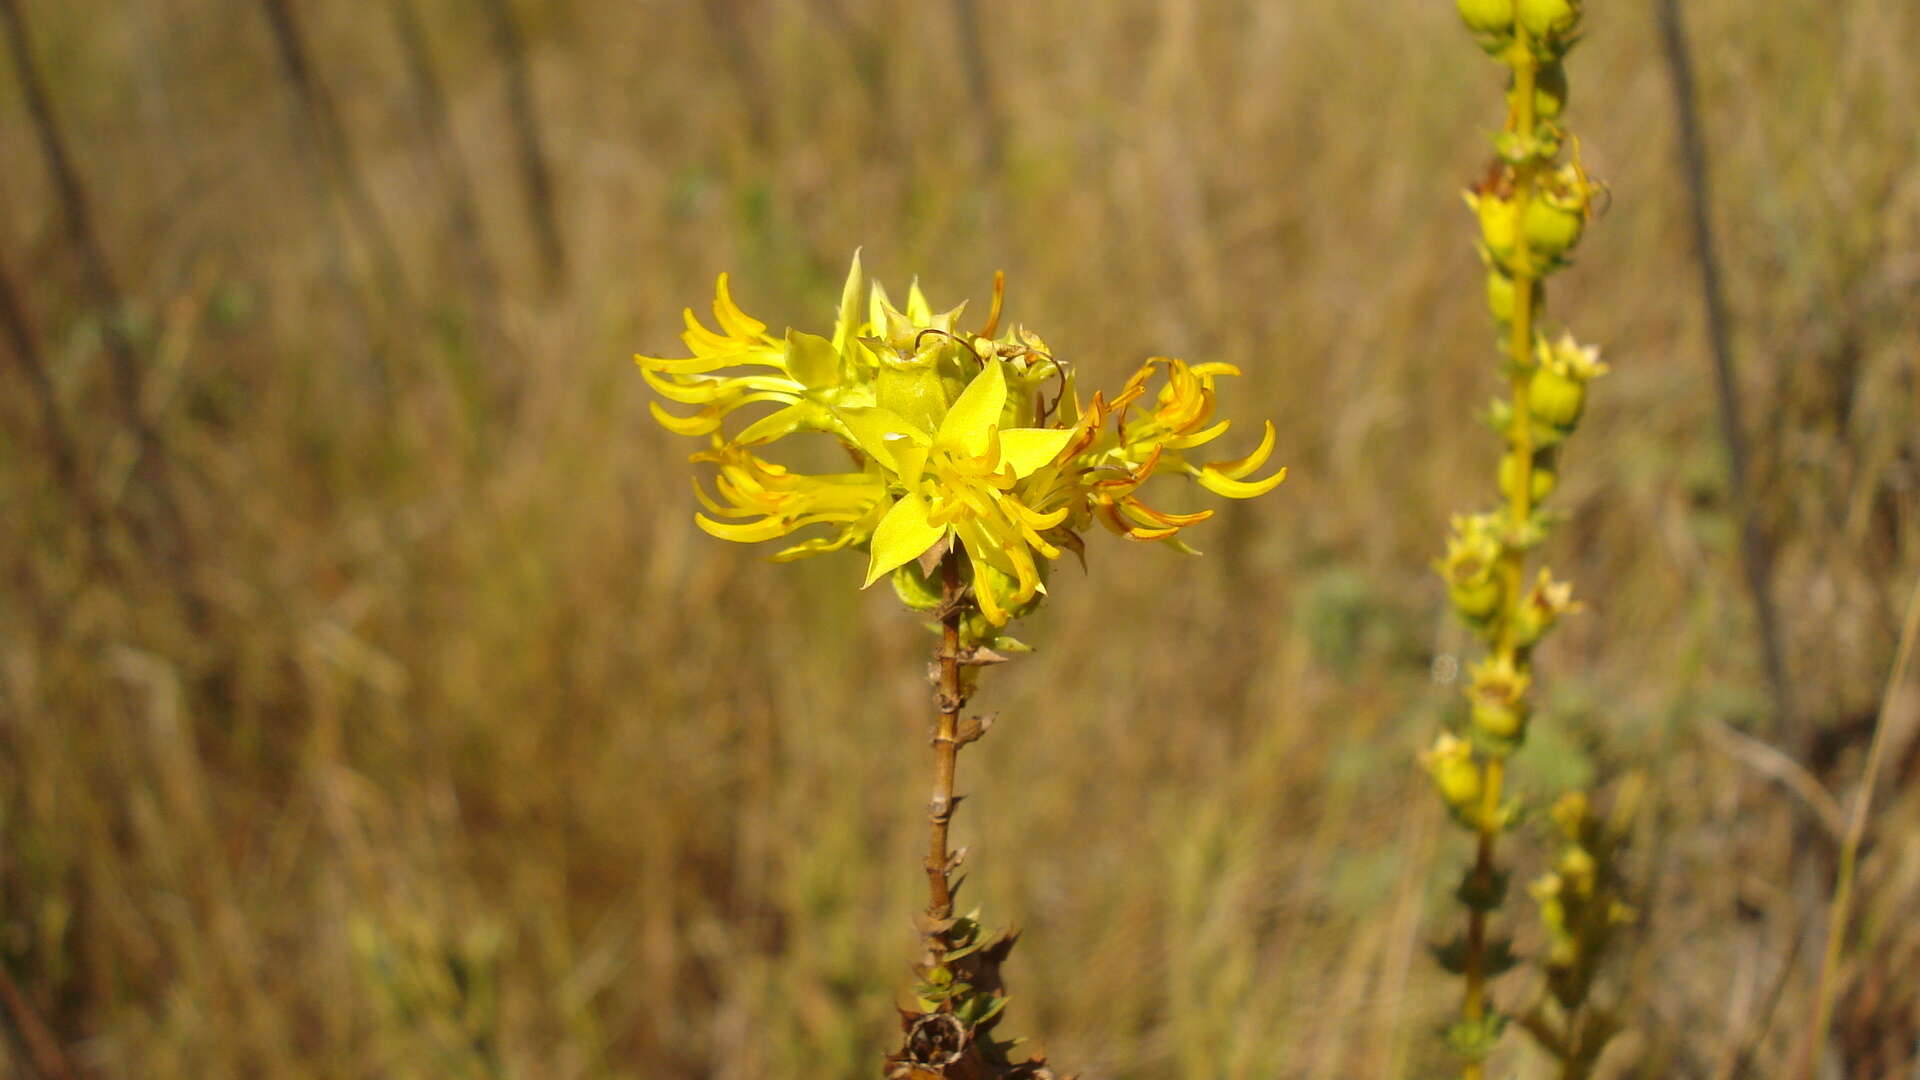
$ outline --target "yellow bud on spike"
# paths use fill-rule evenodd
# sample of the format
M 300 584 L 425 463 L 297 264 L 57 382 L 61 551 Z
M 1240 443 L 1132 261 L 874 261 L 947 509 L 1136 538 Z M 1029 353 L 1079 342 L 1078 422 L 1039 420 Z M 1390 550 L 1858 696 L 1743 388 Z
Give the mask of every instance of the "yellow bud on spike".
M 1584 230 L 1585 216 L 1583 207 L 1565 205 L 1545 197 L 1532 200 L 1527 205 L 1524 220 L 1524 228 L 1530 252 L 1535 255 L 1549 258 L 1562 255 L 1577 244 Z
M 1457 0 L 1458 11 L 1469 29 L 1478 34 L 1487 35 L 1506 35 L 1511 33 L 1515 17 L 1515 0 Z
M 1581 16 L 1581 0 L 1516 0 L 1515 13 L 1521 26 L 1536 39 L 1557 39 L 1566 37 L 1577 27 Z

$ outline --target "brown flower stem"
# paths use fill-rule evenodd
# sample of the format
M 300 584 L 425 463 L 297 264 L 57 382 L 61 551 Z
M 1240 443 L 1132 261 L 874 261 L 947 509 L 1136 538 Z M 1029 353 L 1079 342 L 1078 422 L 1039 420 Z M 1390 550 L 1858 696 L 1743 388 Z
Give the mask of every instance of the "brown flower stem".
M 953 860 L 948 848 L 950 824 L 955 801 L 953 790 L 959 745 L 959 716 L 965 700 L 960 678 L 960 626 L 966 609 L 962 601 L 958 548 L 949 550 L 941 562 L 942 586 L 942 620 L 941 643 L 936 655 L 939 667 L 936 701 L 939 711 L 934 739 L 935 777 L 929 812 L 929 846 L 925 865 L 929 888 L 927 944 L 930 961 L 937 959 L 943 945 L 938 924 L 953 917 L 953 898 L 949 874 Z

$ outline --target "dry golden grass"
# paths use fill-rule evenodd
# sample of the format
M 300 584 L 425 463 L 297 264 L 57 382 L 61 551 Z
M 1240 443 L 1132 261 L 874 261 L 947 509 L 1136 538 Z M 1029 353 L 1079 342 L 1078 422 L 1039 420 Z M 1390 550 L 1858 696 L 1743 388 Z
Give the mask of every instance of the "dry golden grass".
M 1464 420 L 1496 387 L 1461 188 L 1479 167 L 1493 85 L 1446 3 L 981 2 L 987 97 L 974 94 L 952 7 L 867 0 L 520 4 L 570 274 L 544 288 L 492 37 L 467 4 L 419 0 L 500 289 L 481 314 L 385 5 L 296 4 L 406 282 L 383 282 L 362 228 L 336 204 L 257 3 L 21 0 L 56 108 L 122 283 L 190 539 L 190 563 L 147 559 L 123 529 L 107 544 L 120 578 L 89 572 L 87 529 L 59 487 L 20 366 L 0 371 L 0 957 L 85 1074 L 120 1077 L 626 1077 L 673 1080 L 873 1075 L 914 938 L 928 642 L 886 596 L 859 593 L 852 555 L 777 568 L 694 530 L 681 442 L 653 427 L 629 354 L 671 347 L 679 310 L 730 268 L 743 303 L 772 322 L 818 323 L 855 245 L 889 281 L 918 271 L 935 299 L 984 295 L 993 269 L 1008 271 L 1011 311 L 1106 384 L 1153 352 L 1241 364 L 1243 413 L 1277 420 L 1289 485 L 1196 531 L 1205 560 L 1107 544 L 1028 629 L 1041 654 L 996 672 L 978 701 L 1004 725 L 964 763 L 972 901 L 1024 924 L 1009 1025 L 1092 1078 L 1406 1077 L 1445 1068 L 1432 1034 L 1454 988 L 1423 955 L 1452 914 L 1443 895 L 1462 856 L 1411 757 L 1457 696 L 1428 673 L 1465 644 L 1427 567 L 1451 509 L 1486 499 L 1496 444 Z M 1614 202 L 1553 304 L 1612 360 L 1558 497 L 1574 518 L 1548 554 L 1594 606 L 1542 655 L 1544 713 L 1523 774 L 1541 792 L 1648 767 L 1656 795 L 1635 860 L 1647 920 L 1616 973 L 1635 1027 L 1608 1060 L 1618 1076 L 1782 1076 L 1804 1034 L 1835 845 L 1793 795 L 1751 766 L 1728 727 L 1808 751 L 1808 769 L 1841 798 L 1851 793 L 1920 549 L 1920 141 L 1920 11 L 1908 0 L 1689 2 L 1760 491 L 1807 735 L 1771 729 L 1728 502 L 1651 6 L 1594 2 L 1572 110 Z M 0 86 L 0 257 L 20 288 L 88 475 L 110 501 L 152 520 L 81 278 L 10 67 Z M 1910 1065 L 1920 1022 L 1916 742 L 1902 736 L 1869 840 L 1828 1076 L 1890 1076 Z

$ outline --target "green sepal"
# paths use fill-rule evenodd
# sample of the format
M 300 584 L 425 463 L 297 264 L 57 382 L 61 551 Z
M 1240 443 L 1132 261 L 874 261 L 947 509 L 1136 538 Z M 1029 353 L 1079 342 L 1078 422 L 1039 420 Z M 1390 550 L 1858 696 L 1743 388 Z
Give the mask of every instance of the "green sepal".
M 1457 1021 L 1444 1029 L 1445 1038 L 1450 1048 L 1465 1061 L 1476 1062 L 1485 1060 L 1497 1046 L 1508 1023 L 1508 1017 L 1496 1011 L 1492 1011 L 1477 1021 L 1463 1020 Z
M 1491 733 L 1478 724 L 1469 724 L 1467 734 L 1478 751 L 1490 757 L 1505 759 L 1510 757 L 1525 744 L 1526 729 L 1524 724 L 1514 736 L 1504 736 Z
M 1489 912 L 1497 910 L 1503 903 L 1508 890 L 1510 873 L 1502 871 L 1491 872 L 1490 881 L 1483 881 L 1475 868 L 1469 866 L 1455 892 L 1455 898 L 1472 911 Z
M 990 1022 L 997 1018 L 1004 1009 L 1008 999 L 1004 994 L 990 995 L 981 994 L 973 996 L 962 1002 L 955 1010 L 956 1017 L 970 1030 Z
M 907 562 L 893 571 L 891 580 L 895 593 L 908 608 L 918 611 L 930 611 L 938 608 L 942 600 L 942 588 L 915 562 Z
M 1520 957 L 1513 951 L 1511 938 L 1500 938 L 1486 943 L 1481 962 L 1483 975 L 1488 978 L 1496 978 L 1514 969 L 1520 963 Z M 1467 947 L 1463 936 L 1457 935 L 1444 943 L 1430 943 L 1428 947 L 1437 964 L 1450 974 L 1463 977 L 1466 971 Z

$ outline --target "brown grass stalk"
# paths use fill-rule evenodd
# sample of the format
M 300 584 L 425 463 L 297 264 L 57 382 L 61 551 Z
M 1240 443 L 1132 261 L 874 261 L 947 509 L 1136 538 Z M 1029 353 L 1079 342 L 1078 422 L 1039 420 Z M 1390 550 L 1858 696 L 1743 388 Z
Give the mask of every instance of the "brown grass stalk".
M 128 307 L 96 228 L 91 196 L 67 148 L 67 141 L 33 53 L 30 30 L 19 0 L 0 0 L 15 69 L 32 126 L 61 208 L 65 240 L 80 265 L 82 284 L 100 320 L 116 406 L 139 451 L 135 466 L 153 503 L 160 525 L 151 528 L 134 514 L 128 517 L 141 545 L 174 581 L 175 589 L 197 622 L 205 615 L 192 577 L 196 563 L 192 539 L 180 501 L 170 454 L 159 428 L 146 413 L 145 378 L 139 349 L 126 326 Z M 23 329 L 14 332 L 16 343 L 33 344 L 23 305 L 15 292 L 9 322 Z
M 489 253 L 471 172 L 455 138 L 445 89 L 414 0 L 389 0 L 388 9 L 401 50 L 423 141 L 448 194 L 448 224 L 452 242 L 472 291 L 475 313 L 488 337 L 499 338 L 499 278 Z
M 0 1014 L 4 1015 L 7 1027 L 21 1046 L 31 1069 L 43 1080 L 76 1080 L 77 1076 L 57 1040 L 10 975 L 0 965 Z
M 1827 1040 L 1840 963 L 1850 919 L 1859 852 L 1867 830 L 1874 794 L 1884 762 L 1888 719 L 1911 662 L 1916 639 L 1920 637 L 1920 583 L 1916 585 L 1910 598 L 1895 658 L 1883 695 L 1860 788 L 1852 807 L 1836 873 L 1825 946 L 1815 991 L 1815 1006 L 1802 1075 L 1810 1080 L 1817 1076 L 1821 1052 Z
M 958 38 L 958 44 L 980 142 L 981 167 L 990 173 L 998 170 L 1004 155 L 1004 124 L 995 86 L 988 64 L 988 51 L 983 32 L 978 0 L 951 0 Z
M 107 548 L 107 515 L 82 466 L 78 443 L 63 415 L 36 330 L 6 264 L 0 260 L 0 322 L 19 368 L 32 390 L 55 480 L 82 518 L 89 554 L 99 572 L 112 577 L 116 569 Z
M 492 26 L 494 43 L 505 72 L 507 103 L 514 137 L 523 195 L 536 238 L 547 285 L 554 289 L 565 281 L 567 263 L 565 245 L 557 217 L 555 187 L 534 103 L 534 95 L 524 36 L 510 0 L 485 0 L 484 6 Z
M 261 0 L 285 77 L 300 107 L 327 182 L 368 249 L 384 293 L 397 299 L 402 310 L 413 308 L 403 263 L 386 222 L 366 182 L 350 138 L 332 97 L 312 58 L 293 0 Z
M 1677 0 L 1656 0 L 1656 11 L 1677 121 L 1678 163 L 1688 200 L 1688 216 L 1711 357 L 1718 425 L 1725 448 L 1732 508 L 1740 533 L 1740 553 L 1744 581 L 1757 620 L 1763 664 L 1777 714 L 1778 729 L 1797 757 L 1804 757 L 1813 732 L 1797 719 L 1792 687 L 1781 643 L 1781 628 L 1772 593 L 1772 547 L 1757 518 L 1750 492 L 1751 466 L 1733 354 L 1732 331 L 1711 217 L 1713 203 L 1704 134 L 1700 123 L 1691 54 Z

